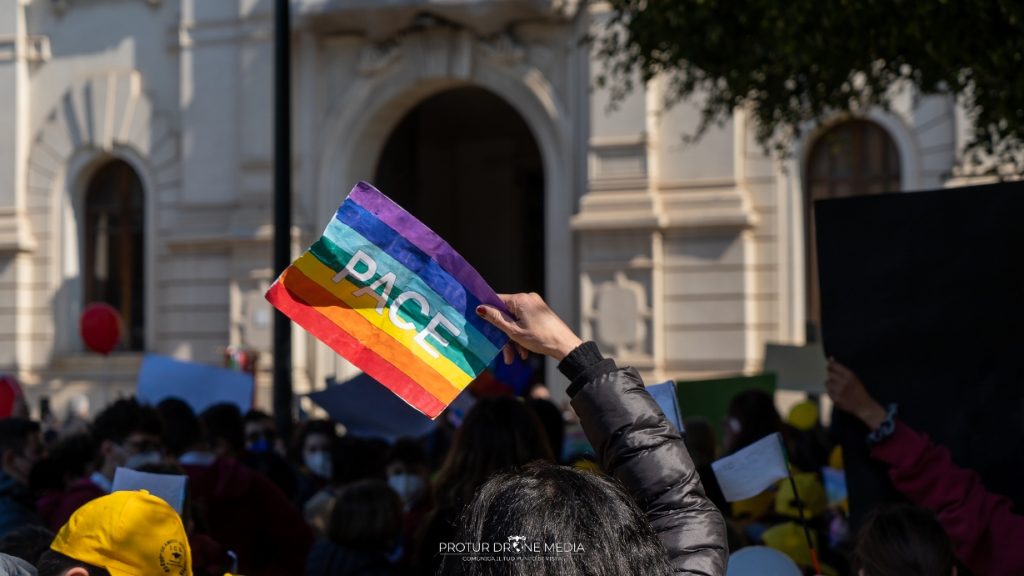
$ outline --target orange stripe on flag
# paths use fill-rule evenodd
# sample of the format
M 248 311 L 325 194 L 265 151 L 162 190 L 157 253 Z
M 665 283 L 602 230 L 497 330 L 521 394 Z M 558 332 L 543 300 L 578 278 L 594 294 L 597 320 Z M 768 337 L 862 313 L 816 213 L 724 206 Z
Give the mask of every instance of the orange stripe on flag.
M 446 407 L 403 372 L 364 346 L 346 332 L 315 311 L 280 283 L 275 282 L 267 292 L 267 299 L 279 310 L 305 329 L 316 336 L 336 352 L 344 356 L 369 375 L 384 384 L 389 389 L 411 405 L 431 418 L 436 418 Z
M 379 356 L 410 377 L 432 396 L 446 405 L 453 401 L 460 391 L 441 375 L 388 333 L 373 325 L 368 320 L 337 297 L 293 266 L 286 270 L 279 280 L 286 288 L 308 304 L 315 311 L 346 332 L 363 346 L 372 350 Z

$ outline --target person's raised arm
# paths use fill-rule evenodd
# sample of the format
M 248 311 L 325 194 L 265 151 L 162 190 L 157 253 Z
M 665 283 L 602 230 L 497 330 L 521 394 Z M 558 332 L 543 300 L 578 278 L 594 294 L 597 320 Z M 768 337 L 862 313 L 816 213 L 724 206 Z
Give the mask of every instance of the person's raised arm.
M 512 341 L 504 350 L 506 363 L 517 353 L 525 358 L 528 350 L 559 360 L 559 369 L 571 382 L 567 391 L 586 435 L 595 449 L 602 468 L 621 482 L 646 515 L 651 525 L 667 549 L 674 570 L 677 574 L 720 575 L 725 573 L 727 550 L 725 524 L 720 513 L 705 495 L 695 468 L 682 439 L 645 388 L 639 375 L 631 368 L 618 369 L 613 361 L 602 356 L 593 342 L 583 342 L 547 305 L 537 294 L 500 295 L 513 317 L 507 317 L 493 307 L 481 306 L 476 312 L 509 335 Z
M 870 395 L 857 375 L 843 364 L 830 360 L 828 370 L 827 391 L 836 406 L 860 419 L 873 432 L 871 456 L 889 465 L 889 476 L 896 488 L 915 504 L 933 511 L 952 541 L 957 557 L 973 572 L 979 574 L 1024 574 L 1024 551 L 1019 544 L 1024 541 L 1024 518 L 1013 513 L 1012 504 L 1007 498 L 987 491 L 974 471 L 955 465 L 947 449 L 893 417 Z M 879 434 L 888 420 L 892 424 Z

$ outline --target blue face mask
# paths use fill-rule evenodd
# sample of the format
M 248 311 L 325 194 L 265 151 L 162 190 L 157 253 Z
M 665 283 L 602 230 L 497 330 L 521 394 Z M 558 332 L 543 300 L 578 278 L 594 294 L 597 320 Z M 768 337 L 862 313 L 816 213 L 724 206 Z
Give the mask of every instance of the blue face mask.
M 265 453 L 269 453 L 272 449 L 272 444 L 268 439 L 261 437 L 253 442 L 250 448 L 250 452 L 260 454 Z

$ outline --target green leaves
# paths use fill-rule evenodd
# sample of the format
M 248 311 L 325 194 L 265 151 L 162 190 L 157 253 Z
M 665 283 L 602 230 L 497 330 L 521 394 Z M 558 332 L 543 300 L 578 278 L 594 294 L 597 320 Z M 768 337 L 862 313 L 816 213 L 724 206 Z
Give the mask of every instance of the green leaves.
M 595 47 L 604 67 L 600 79 L 612 87 L 613 100 L 625 97 L 633 88 L 631 79 L 649 80 L 662 73 L 669 77 L 669 104 L 700 95 L 701 121 L 692 137 L 699 137 L 710 127 L 730 116 L 734 108 L 744 106 L 758 123 L 757 138 L 762 145 L 784 154 L 791 136 L 833 112 L 858 112 L 872 106 L 887 106 L 892 95 L 891 87 L 903 81 L 913 82 L 923 94 L 953 94 L 966 106 L 976 134 L 970 152 L 981 151 L 1013 164 L 1015 172 L 1022 173 L 1019 156 L 1024 134 L 1024 3 L 1017 0 L 945 0 L 941 1 L 879 0 L 612 0 L 607 32 L 595 38 Z

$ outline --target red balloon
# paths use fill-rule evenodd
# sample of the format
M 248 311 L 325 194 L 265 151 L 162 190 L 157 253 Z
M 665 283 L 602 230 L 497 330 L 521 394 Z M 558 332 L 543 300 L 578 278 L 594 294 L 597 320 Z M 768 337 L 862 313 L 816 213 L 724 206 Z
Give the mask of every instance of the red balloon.
M 83 341 L 88 348 L 104 356 L 109 354 L 117 345 L 121 337 L 121 318 L 119 312 L 108 304 L 100 302 L 89 303 L 84 309 L 80 319 L 80 333 Z

